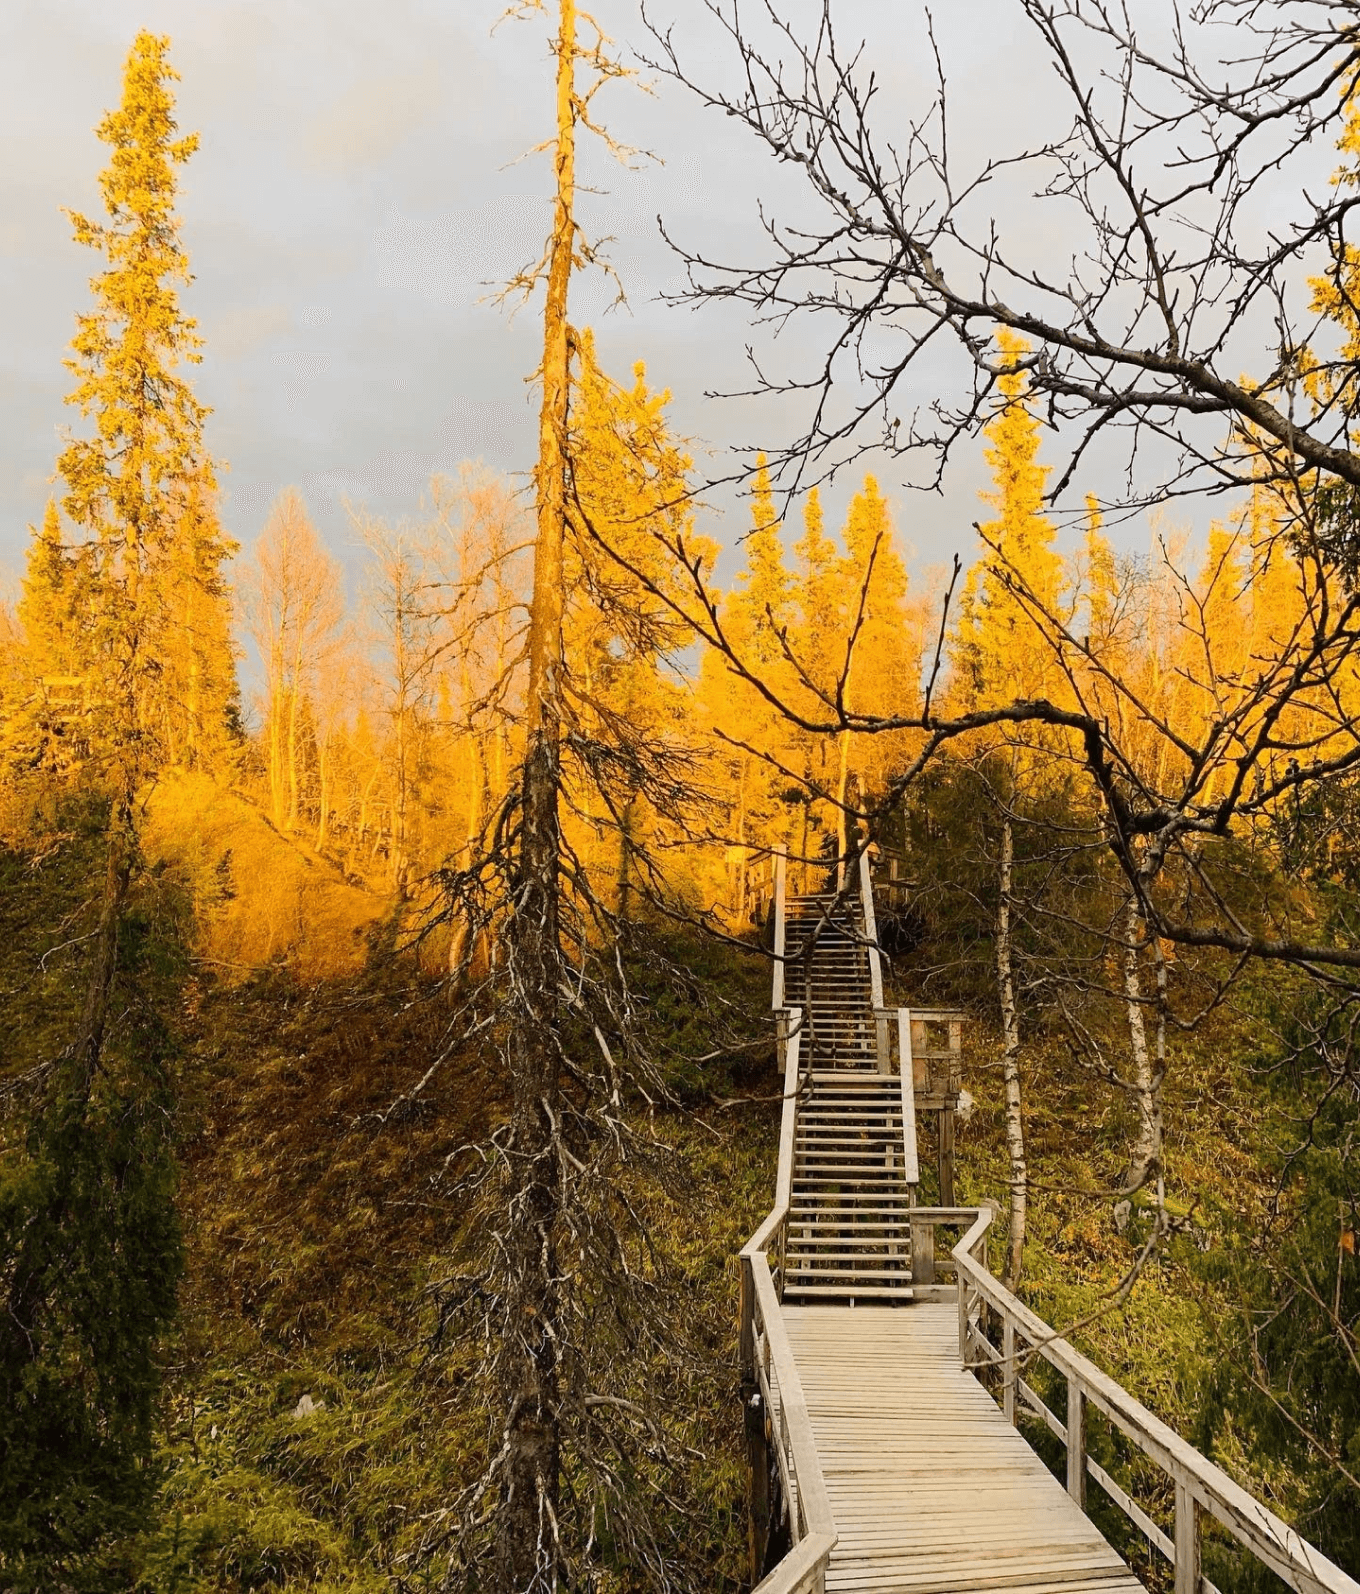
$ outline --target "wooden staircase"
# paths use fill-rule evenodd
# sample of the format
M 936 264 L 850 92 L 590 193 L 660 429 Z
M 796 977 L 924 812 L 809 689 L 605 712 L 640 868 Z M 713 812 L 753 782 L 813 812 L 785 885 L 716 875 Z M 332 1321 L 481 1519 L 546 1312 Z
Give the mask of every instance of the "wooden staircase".
M 815 1069 L 876 1068 L 876 1061 L 869 948 L 864 926 L 863 909 L 856 896 L 827 894 L 794 896 L 788 900 L 785 922 L 785 1001 L 802 1009 L 804 1028 L 802 1050 L 805 1065 Z
M 803 1073 L 796 1119 L 791 1204 L 785 1249 L 784 1296 L 791 1303 L 864 1301 L 882 1305 L 912 1299 L 910 1209 L 915 1203 L 915 1186 L 908 1183 L 908 1136 L 915 1152 L 915 1123 L 906 1121 L 900 1080 L 880 1070 L 872 959 L 876 955 L 861 893 L 796 896 L 787 901 L 784 935 L 786 997 L 801 1013 L 797 1021 Z
M 848 1070 L 812 1072 L 798 1113 L 791 1204 L 785 1254 L 785 1299 L 792 1302 L 864 1300 L 884 1304 L 911 1298 L 911 1233 L 909 1213 L 916 1193 L 904 1180 L 903 1119 L 900 1085 L 892 1076 Z

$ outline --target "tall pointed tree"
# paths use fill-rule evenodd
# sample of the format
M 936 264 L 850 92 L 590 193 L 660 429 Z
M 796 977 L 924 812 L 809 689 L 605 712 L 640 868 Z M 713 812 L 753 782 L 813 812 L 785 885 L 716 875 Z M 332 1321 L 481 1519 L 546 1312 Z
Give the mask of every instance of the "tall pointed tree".
M 83 786 L 106 817 L 83 832 L 102 888 L 80 944 L 85 993 L 67 1045 L 42 1071 L 43 1090 L 24 1143 L 25 1161 L 0 1184 L 0 1523 L 0 1554 L 8 1580 L 26 1588 L 65 1585 L 105 1532 L 135 1523 L 154 1485 L 151 1451 L 158 1387 L 157 1340 L 173 1311 L 181 1255 L 173 1199 L 167 1033 L 163 1021 L 165 950 L 151 952 L 157 932 L 129 901 L 139 865 L 135 798 L 163 755 L 167 680 L 161 647 L 173 636 L 166 581 L 188 506 L 214 485 L 201 431 L 205 414 L 179 369 L 198 355 L 193 322 L 180 311 L 175 285 L 189 279 L 175 211 L 176 169 L 192 154 L 197 140 L 176 135 L 167 39 L 141 32 L 127 57 L 121 103 L 96 129 L 113 153 L 100 181 L 106 220 L 72 216 L 76 240 L 103 255 L 104 269 L 92 279 L 93 309 L 79 317 L 69 365 L 77 380 L 69 399 L 89 425 L 85 434 L 68 437 L 57 464 L 72 547 L 60 553 L 50 517 L 29 574 L 43 585 L 46 620 L 62 619 L 58 576 L 68 552 L 80 570 L 80 613 L 61 638 L 62 663 L 78 681 Z
M 897 547 L 889 506 L 871 473 L 851 500 L 843 533 L 846 555 L 840 570 L 845 631 L 840 664 L 844 671 L 845 708 L 853 714 L 883 714 L 907 712 L 913 707 L 920 664 L 912 644 L 906 604 L 909 578 Z M 837 796 L 838 806 L 838 852 L 843 857 L 848 852 L 847 803 L 854 735 L 848 728 L 840 736 Z M 869 738 L 871 756 L 886 763 L 903 755 L 901 738 Z M 872 777 L 872 771 L 859 770 L 860 778 Z
M 671 433 L 665 412 L 671 395 L 649 388 L 644 364 L 635 364 L 631 387 L 612 381 L 597 363 L 593 334 L 587 328 L 579 338 L 571 431 L 571 516 L 566 623 L 572 720 L 592 752 L 580 799 L 584 811 L 594 810 L 618 851 L 610 857 L 617 907 L 627 916 L 634 857 L 648 822 L 647 775 L 659 774 L 677 738 L 687 692 L 675 657 L 692 639 L 672 605 L 683 596 L 670 550 L 679 538 L 710 563 L 716 549 L 693 536 L 687 477 L 692 461 Z
M 150 643 L 167 635 L 159 578 L 172 560 L 187 505 L 214 491 L 213 467 L 202 438 L 207 409 L 198 401 L 180 368 L 200 359 L 195 322 L 181 311 L 177 286 L 192 280 L 175 210 L 176 171 L 197 149 L 197 135 L 177 136 L 167 38 L 139 32 L 126 63 L 122 104 L 96 130 L 113 152 L 100 181 L 107 219 L 101 222 L 71 213 L 76 241 L 103 254 L 107 267 L 92 279 L 93 309 L 79 316 L 69 366 L 77 381 L 67 400 L 91 426 L 90 435 L 69 436 L 56 465 L 66 488 L 62 508 L 89 551 L 91 592 L 81 664 L 88 681 L 93 729 L 121 802 L 157 758 L 161 660 Z M 229 550 L 221 541 L 206 561 L 214 578 Z
M 561 854 L 560 816 L 564 579 L 568 495 L 569 363 L 568 289 L 577 246 L 575 203 L 576 127 L 581 108 L 576 89 L 577 11 L 573 0 L 559 0 L 557 37 L 552 45 L 556 69 L 553 224 L 548 242 L 537 466 L 535 472 L 536 532 L 527 652 L 524 755 L 520 786 L 521 830 L 508 943 L 514 1009 L 510 1050 L 512 1101 L 510 1144 L 515 1172 L 507 1265 L 506 1338 L 500 1364 L 505 1456 L 498 1527 L 499 1586 L 505 1593 L 558 1586 L 563 1551 L 558 1536 L 562 1467 L 560 1277 L 560 1161 L 561 995 L 565 972 L 560 936 Z
M 747 850 L 780 838 L 767 834 L 778 808 L 773 789 L 782 782 L 761 753 L 788 762 L 790 730 L 767 699 L 736 672 L 724 651 L 712 648 L 705 653 L 701 689 L 711 723 L 725 747 L 721 756 L 735 791 L 729 834 L 736 851 L 733 911 L 739 926 L 747 919 Z M 721 608 L 723 628 L 731 652 L 754 674 L 780 693 L 794 690 L 781 636 L 793 619 L 794 584 L 786 567 L 781 523 L 776 510 L 765 455 L 759 454 L 752 484 L 751 525 L 742 542 L 745 562 Z
M 1060 614 L 1066 598 L 1064 565 L 1055 547 L 1055 528 L 1043 509 L 1048 468 L 1039 463 L 1040 426 L 1027 403 L 1028 382 L 1021 363 L 1028 346 L 1021 337 L 1003 329 L 997 340 L 1006 369 L 999 379 L 1000 405 L 985 430 L 994 487 L 983 496 L 997 514 L 979 528 L 991 551 L 969 575 L 957 635 L 958 693 L 968 707 L 986 707 L 1014 700 L 1064 696 L 1062 671 L 1031 613 L 1031 602 L 1050 614 Z M 1035 783 L 1046 761 L 1042 733 L 1009 733 L 991 749 L 999 816 L 995 942 L 998 1003 L 1002 1019 L 1006 1138 L 1010 1168 L 1007 1277 L 1013 1284 L 1020 1276 L 1027 1222 L 1028 1186 L 1020 1070 L 1021 1039 L 1015 949 L 1017 907 L 1014 808 L 1021 790 Z

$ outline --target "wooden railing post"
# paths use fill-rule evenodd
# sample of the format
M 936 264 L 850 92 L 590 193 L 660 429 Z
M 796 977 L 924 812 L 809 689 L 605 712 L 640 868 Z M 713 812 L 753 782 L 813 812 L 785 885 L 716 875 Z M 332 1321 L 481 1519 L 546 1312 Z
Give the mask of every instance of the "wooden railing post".
M 1175 1594 L 1200 1594 L 1202 1545 L 1201 1538 L 1201 1516 L 1199 1503 L 1183 1481 L 1178 1480 L 1176 1486 L 1175 1539 Z
M 755 1377 L 754 1288 L 749 1257 L 740 1257 L 740 1286 L 739 1354 L 742 1379 Z
M 938 1169 L 940 1200 L 941 1206 L 952 1207 L 955 1203 L 954 1170 L 954 1141 L 955 1115 L 952 1107 L 945 1107 L 938 1111 Z
M 1016 1422 L 1016 1386 L 1017 1380 L 1015 1327 L 1008 1313 L 1003 1320 L 1003 1409 L 1005 1417 L 1013 1426 Z
M 914 1284 L 925 1286 L 933 1285 L 935 1281 L 935 1240 L 933 1224 L 912 1222 L 911 1227 L 911 1247 L 912 1279 Z
M 786 853 L 781 845 L 776 849 L 774 863 L 774 906 L 773 977 L 772 1007 L 776 1010 L 783 1008 L 785 1000 L 786 896 Z
M 882 1013 L 884 999 L 882 974 L 868 853 L 867 848 L 859 856 L 859 879 L 863 928 L 870 976 L 871 1000 L 875 1015 L 875 1047 L 877 1068 L 880 1073 L 888 1073 L 890 1069 L 888 1027 L 886 1017 Z
M 1087 1459 L 1086 1454 L 1086 1395 L 1079 1381 L 1069 1373 L 1068 1386 L 1066 1435 L 1067 1456 L 1067 1493 L 1084 1512 L 1086 1504 Z

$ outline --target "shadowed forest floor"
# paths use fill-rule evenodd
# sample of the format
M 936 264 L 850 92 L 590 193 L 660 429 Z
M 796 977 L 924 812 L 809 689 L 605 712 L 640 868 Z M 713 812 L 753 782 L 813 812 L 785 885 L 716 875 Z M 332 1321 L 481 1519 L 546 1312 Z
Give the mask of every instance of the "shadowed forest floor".
M 167 1594 L 419 1589 L 419 1570 L 404 1558 L 475 1470 L 488 1437 L 475 1395 L 475 1345 L 430 1354 L 435 1284 L 451 1267 L 464 1214 L 448 1159 L 503 1118 L 506 1102 L 496 1054 L 455 1050 L 411 1101 L 404 1100 L 445 1045 L 450 994 L 376 934 L 359 971 L 318 980 L 282 965 L 243 977 L 210 961 L 191 964 L 179 1015 L 178 1138 L 187 1263 L 179 1325 L 167 1347 L 167 1402 L 158 1445 L 164 1476 L 158 1514 L 139 1537 L 110 1548 L 103 1587 Z M 704 1062 L 715 1041 L 705 1014 L 665 990 L 652 993 L 652 1021 L 682 1107 L 656 1115 L 656 1132 L 681 1153 L 683 1176 L 645 1194 L 648 1219 L 669 1255 L 692 1369 L 678 1400 L 690 1460 L 676 1490 L 672 1532 L 701 1549 L 716 1591 L 743 1587 L 745 1476 L 736 1371 L 736 1252 L 768 1209 L 774 1189 L 778 1112 L 767 964 L 757 953 L 676 942 L 670 952 L 745 1016 L 726 1032 L 756 1044 Z M 1229 1281 L 1252 1258 L 1259 1223 L 1278 1198 L 1282 1145 L 1297 1134 L 1277 1081 L 1255 1071 L 1254 1019 L 1243 1000 L 1182 1041 L 1166 1090 L 1168 1201 L 1179 1229 L 1121 1309 L 1099 1317 L 1075 1336 L 1097 1360 L 1189 1438 L 1201 1434 L 1222 1363 L 1237 1353 Z M 1049 1321 L 1062 1326 L 1099 1311 L 1143 1244 L 1148 1216 L 1137 1201 L 1121 1233 L 1111 1192 L 1127 1154 L 1133 1119 L 1119 1098 L 1101 1094 L 1055 1038 L 1039 1034 L 1026 1047 L 1025 1082 L 1034 1207 L 1024 1293 Z M 66 842 L 36 859 L 0 854 L 0 999 L 5 1029 L 25 1041 L 6 1061 L 16 1071 L 60 1046 L 71 1000 L 62 994 L 62 927 L 84 888 L 80 844 Z M 959 1134 L 959 1199 L 1004 1198 L 1006 1165 L 997 1045 L 983 1018 L 967 1026 L 964 1081 L 977 1103 Z M 1231 1420 L 1215 1427 L 1214 1454 L 1273 1504 L 1290 1508 L 1289 1477 L 1246 1449 Z M 258 816 L 232 814 L 233 833 L 264 853 L 278 840 Z M 1094 1453 L 1118 1463 L 1117 1446 L 1093 1424 Z M 159 883 L 171 915 L 175 869 Z M 226 830 L 199 839 L 207 858 Z

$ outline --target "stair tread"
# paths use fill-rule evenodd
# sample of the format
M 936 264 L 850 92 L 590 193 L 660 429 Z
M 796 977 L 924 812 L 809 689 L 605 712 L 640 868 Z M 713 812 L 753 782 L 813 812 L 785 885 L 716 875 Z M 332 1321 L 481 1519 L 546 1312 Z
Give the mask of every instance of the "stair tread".
M 785 1297 L 826 1297 L 864 1299 L 896 1299 L 905 1301 L 913 1299 L 913 1291 L 909 1283 L 896 1288 L 878 1286 L 832 1285 L 816 1285 L 791 1282 L 786 1285 Z

